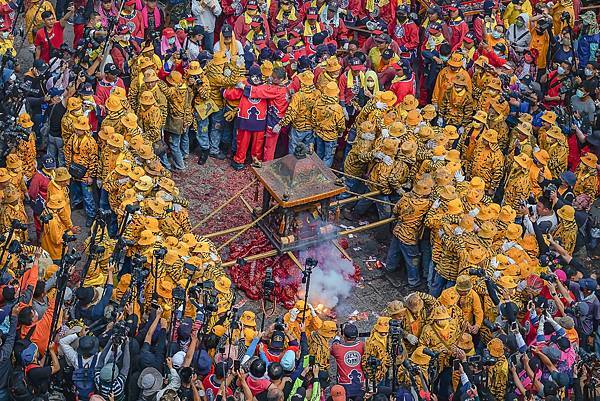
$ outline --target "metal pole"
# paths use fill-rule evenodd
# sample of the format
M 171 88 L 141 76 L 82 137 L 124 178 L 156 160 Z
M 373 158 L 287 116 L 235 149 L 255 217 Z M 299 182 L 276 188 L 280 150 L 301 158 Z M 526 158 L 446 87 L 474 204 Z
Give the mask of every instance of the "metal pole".
M 253 261 L 266 258 L 275 256 L 279 254 L 279 251 L 275 250 L 271 250 L 273 251 L 269 251 L 254 255 L 249 256 L 244 258 L 243 259 L 247 262 Z M 225 262 L 220 265 L 224 268 L 226 267 L 230 267 L 236 264 L 238 260 L 233 260 Z

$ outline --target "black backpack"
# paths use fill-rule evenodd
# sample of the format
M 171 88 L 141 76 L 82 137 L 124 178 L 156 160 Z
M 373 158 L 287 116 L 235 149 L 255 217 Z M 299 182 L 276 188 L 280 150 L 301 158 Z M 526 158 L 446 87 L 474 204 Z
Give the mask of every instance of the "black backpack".
M 26 367 L 16 367 L 11 373 L 9 377 L 8 384 L 9 394 L 11 401 L 30 401 L 34 400 L 35 396 L 34 390 L 27 378 L 26 372 L 29 368 L 38 366 L 33 364 Z
M 74 369 L 72 376 L 72 381 L 75 387 L 78 396 L 78 400 L 83 401 L 88 401 L 94 390 L 94 381 L 95 369 L 97 362 L 97 355 L 94 355 L 91 362 L 84 365 L 83 360 L 81 355 L 78 355 L 78 368 Z

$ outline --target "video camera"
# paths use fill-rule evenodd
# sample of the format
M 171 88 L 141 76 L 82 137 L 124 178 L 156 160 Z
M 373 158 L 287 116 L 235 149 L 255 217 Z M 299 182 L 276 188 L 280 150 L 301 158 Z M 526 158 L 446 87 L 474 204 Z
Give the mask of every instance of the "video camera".
M 277 319 L 276 317 L 274 324 L 274 328 L 275 330 L 284 331 L 285 329 L 285 325 L 283 321 L 283 318 L 279 317 Z
M 470 268 L 469 270 L 469 274 L 474 276 L 481 277 L 485 277 L 485 270 L 482 268 Z
M 556 275 L 549 273 L 540 273 L 540 278 L 551 283 L 555 283 L 557 282 L 557 278 Z
M 483 354 L 481 360 L 481 364 L 484 366 L 492 366 L 496 364 L 498 360 L 494 357 L 492 357 L 488 349 L 483 349 Z
M 490 320 L 486 319 L 484 319 L 482 323 L 484 327 L 485 327 L 492 332 L 495 332 L 501 329 L 501 325 L 495 322 L 491 322 Z
M 275 282 L 273 279 L 273 271 L 271 267 L 267 267 L 265 273 L 265 277 L 263 281 L 263 295 L 265 299 L 269 299 L 272 294 L 272 293 L 275 288 Z

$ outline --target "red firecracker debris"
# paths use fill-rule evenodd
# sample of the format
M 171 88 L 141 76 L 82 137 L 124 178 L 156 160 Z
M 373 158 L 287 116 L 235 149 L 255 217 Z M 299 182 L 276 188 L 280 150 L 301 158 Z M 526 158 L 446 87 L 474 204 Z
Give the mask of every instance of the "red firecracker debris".
M 339 239 L 338 240 L 338 244 L 345 250 L 347 250 L 349 246 L 349 243 L 347 238 L 343 237 Z

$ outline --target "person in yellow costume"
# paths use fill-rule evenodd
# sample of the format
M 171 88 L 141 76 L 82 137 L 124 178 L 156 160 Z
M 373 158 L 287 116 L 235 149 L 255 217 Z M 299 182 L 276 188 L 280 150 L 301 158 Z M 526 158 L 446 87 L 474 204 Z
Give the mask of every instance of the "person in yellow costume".
M 547 143 L 548 147 L 547 149 L 549 156 L 548 167 L 554 179 L 558 179 L 563 172 L 567 170 L 568 158 L 568 144 L 565 136 L 557 126 L 552 126 L 547 132 Z
M 47 213 L 51 215 L 52 219 L 45 224 L 43 226 L 41 238 L 41 247 L 48 252 L 53 261 L 56 263 L 61 259 L 63 243 L 63 235 L 70 230 L 68 229 L 73 226 L 71 221 L 63 221 L 64 215 L 61 211 L 66 205 L 67 201 L 58 194 L 48 198 L 47 204 L 46 202 Z
M 234 329 L 232 337 L 234 341 L 238 340 L 243 342 L 246 347 L 250 346 L 250 344 L 254 338 L 258 335 L 256 318 L 256 314 L 252 311 L 246 309 L 241 315 L 239 319 L 239 327 Z
M 373 327 L 370 335 L 365 342 L 365 348 L 362 360 L 363 370 L 368 373 L 370 378 L 373 374 L 377 384 L 384 379 L 391 364 L 391 359 L 388 350 L 388 338 L 389 328 L 391 317 L 382 317 L 377 318 L 377 321 Z M 375 372 L 371 372 L 368 363 L 369 358 L 376 358 L 380 363 L 376 368 Z
M 308 346 L 309 354 L 315 356 L 315 362 L 321 369 L 328 370 L 330 366 L 330 352 L 331 340 L 336 336 L 338 329 L 335 321 L 327 320 L 322 322 L 322 326 L 317 330 L 312 332 L 308 338 Z
M 17 155 L 23 164 L 23 174 L 27 181 L 28 181 L 32 178 L 36 171 L 36 150 L 35 133 L 30 130 L 34 125 L 29 114 L 27 113 L 21 113 L 17 120 L 17 124 L 24 129 L 29 132 L 27 141 L 20 140 L 17 145 L 16 152 Z
M 458 74 L 452 79 L 452 84 L 443 94 L 439 107 L 439 114 L 443 119 L 446 124 L 453 125 L 459 127 L 466 126 L 471 120 L 474 109 L 473 101 L 467 79 L 463 74 Z
M 125 135 L 126 130 L 122 122 L 122 117 L 124 117 L 127 112 L 123 106 L 122 101 L 118 96 L 113 93 L 110 95 L 105 103 L 105 108 L 107 111 L 107 113 L 101 124 L 101 129 L 104 130 L 108 127 L 111 127 L 116 134 Z
M 467 324 L 467 331 L 472 334 L 477 334 L 482 324 L 484 315 L 480 299 L 476 292 L 475 292 L 469 275 L 461 275 L 457 277 L 455 286 L 448 288 L 442 292 L 441 297 L 444 297 L 445 292 L 455 292 L 458 296 L 457 304 L 461 308 L 465 320 Z
M 498 139 L 496 130 L 489 129 L 481 136 L 481 140 L 476 147 L 473 153 L 473 160 L 468 164 L 466 169 L 468 177 L 481 177 L 484 181 L 486 186 L 485 193 L 493 196 L 499 184 L 503 174 L 504 160 L 504 156 L 498 145 Z
M 11 228 L 13 219 L 26 226 L 28 225 L 28 217 L 23 204 L 22 195 L 15 186 L 10 185 L 3 189 L 3 198 L 0 204 L 0 233 L 6 234 Z M 28 235 L 27 229 L 23 230 L 15 230 L 14 237 L 24 244 L 27 241 Z
M 442 69 L 436 79 L 434 90 L 432 94 L 432 104 L 436 105 L 440 104 L 444 94 L 452 85 L 456 76 L 459 75 L 463 76 L 466 83 L 466 87 L 469 92 L 472 91 L 472 82 L 470 76 L 463 66 L 463 57 L 459 52 L 454 52 L 447 63 L 447 66 Z
M 505 164 L 508 169 L 512 166 L 517 148 L 520 154 L 524 154 L 530 158 L 533 156 L 532 133 L 532 126 L 530 122 L 522 121 L 511 131 L 509 138 L 507 155 Z
M 46 0 L 33 0 L 29 3 L 29 7 L 25 13 L 24 21 L 25 19 L 25 25 L 26 37 L 29 43 L 33 46 L 34 42 L 34 38 L 36 33 L 38 29 L 42 28 L 44 22 L 42 18 L 42 14 L 46 11 L 56 14 L 54 8 L 51 2 Z
M 537 197 L 542 193 L 541 183 L 545 180 L 552 180 L 552 174 L 547 166 L 549 159 L 548 152 L 542 149 L 538 149 L 533 152 L 532 163 L 530 164 L 529 175 L 530 180 L 531 184 L 531 190 L 533 194 Z
M 325 63 L 325 69 L 319 76 L 315 84 L 316 89 L 323 93 L 326 89 L 327 85 L 331 82 L 335 83 L 337 86 L 342 67 L 339 62 L 337 56 L 330 56 Z
M 436 352 L 440 352 L 439 361 L 439 369 L 442 370 L 449 366 L 450 358 L 457 350 L 456 344 L 462 333 L 457 321 L 451 318 L 446 308 L 442 305 L 435 307 L 431 315 L 431 322 L 424 327 L 420 339 L 420 344 Z
M 556 0 L 551 10 L 551 12 L 553 23 L 553 31 L 554 35 L 558 35 L 562 32 L 564 28 L 573 28 L 575 21 L 575 16 L 573 2 L 572 0 Z
M 142 92 L 139 100 L 140 108 L 138 112 L 139 120 L 139 124 L 142 132 L 142 136 L 148 141 L 153 144 L 162 138 L 162 128 L 164 125 L 164 119 L 160 109 L 152 92 L 148 91 Z
M 78 118 L 78 117 L 83 116 L 82 100 L 77 97 L 70 97 L 67 101 L 66 109 L 67 109 L 61 120 L 61 133 L 63 141 L 65 144 L 74 133 L 74 125 Z
M 288 330 L 294 338 L 300 338 L 301 334 L 301 325 L 304 317 L 305 332 L 307 337 L 314 331 L 319 329 L 323 323 L 321 319 L 318 316 L 315 309 L 311 304 L 307 304 L 302 300 L 298 300 L 292 309 L 284 315 L 284 323 L 286 323 Z
M 595 199 L 598 192 L 598 158 L 595 154 L 588 152 L 581 156 L 581 161 L 575 172 L 577 179 L 576 183 L 573 189 L 574 194 L 577 196 L 581 194 L 587 194 L 591 199 Z
M 361 182 L 350 176 L 358 177 L 362 177 L 366 174 L 369 162 L 369 154 L 373 148 L 375 141 L 375 125 L 370 121 L 364 121 L 358 128 L 357 135 L 347 156 L 344 161 L 344 172 L 350 175 L 346 179 L 346 184 L 350 190 L 355 192 L 357 187 L 362 187 Z
M 457 148 L 460 152 L 463 160 L 467 161 L 471 160 L 475 148 L 478 143 L 481 136 L 486 130 L 488 117 L 487 112 L 481 110 L 477 110 L 470 124 L 466 125 L 464 131 L 461 135 Z
M 518 0 L 513 2 L 508 3 L 505 9 L 503 16 L 503 22 L 505 27 L 509 27 L 511 25 L 516 21 L 517 17 L 523 13 L 527 13 L 529 16 L 533 16 L 533 11 L 532 6 L 529 0 Z
M 556 240 L 560 240 L 562 247 L 566 250 L 569 255 L 573 254 L 575 250 L 576 241 L 578 229 L 575 219 L 575 209 L 569 205 L 563 205 L 556 213 L 558 219 L 558 223 L 553 232 L 553 238 Z
M 531 192 L 531 180 L 529 175 L 529 171 L 532 161 L 524 152 L 514 158 L 515 163 L 513 163 L 506 182 L 503 203 L 510 206 L 515 210 L 520 208 L 522 201 L 527 199 Z
M 506 108 L 508 107 L 508 103 L 502 99 L 499 101 L 492 101 L 491 106 L 488 112 L 488 123 L 487 125 L 489 129 L 496 131 L 498 147 L 504 152 L 508 144 L 509 130 L 508 124 L 506 122 L 506 115 L 507 117 Z
M 328 168 L 332 166 L 338 139 L 345 129 L 345 120 L 343 110 L 339 102 L 339 88 L 336 81 L 331 81 L 326 84 L 320 96 L 315 102 L 312 113 L 312 125 L 315 131 L 316 152 L 319 157 Z
M 505 356 L 503 342 L 498 338 L 494 338 L 487 344 L 487 349 L 492 357 L 496 359 L 496 363 L 488 368 L 488 382 L 487 384 L 494 399 L 502 399 L 505 395 L 508 382 L 508 362 Z

